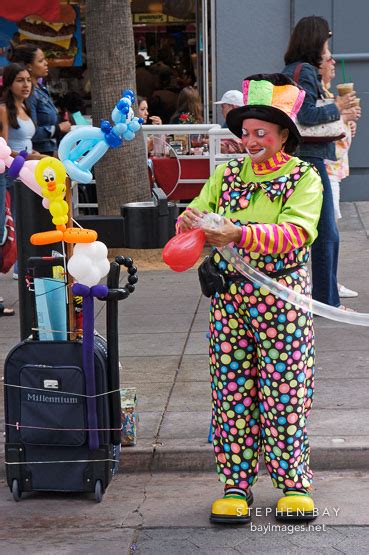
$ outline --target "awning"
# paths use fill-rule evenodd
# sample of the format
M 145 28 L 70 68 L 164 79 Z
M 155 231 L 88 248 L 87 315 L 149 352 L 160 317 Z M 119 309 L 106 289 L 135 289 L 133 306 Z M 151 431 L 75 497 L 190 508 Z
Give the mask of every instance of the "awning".
M 57 21 L 60 16 L 60 0 L 13 0 L 9 3 L 1 2 L 0 11 L 0 16 L 8 20 L 17 22 L 30 15 L 35 15 L 47 21 Z

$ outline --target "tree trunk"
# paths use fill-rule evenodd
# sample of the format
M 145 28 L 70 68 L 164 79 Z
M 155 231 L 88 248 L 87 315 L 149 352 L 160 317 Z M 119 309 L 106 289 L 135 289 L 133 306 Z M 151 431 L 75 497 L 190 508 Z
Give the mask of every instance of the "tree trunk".
M 124 89 L 136 90 L 135 75 L 135 54 L 130 0 L 86 0 L 86 40 L 88 67 L 91 83 L 93 124 L 99 127 L 101 119 L 111 120 L 111 112 L 121 97 Z M 143 201 L 150 199 L 150 191 L 143 134 L 140 130 L 133 141 L 125 141 L 122 146 L 112 149 L 94 166 L 100 215 L 112 215 L 120 213 L 120 206 L 126 202 Z

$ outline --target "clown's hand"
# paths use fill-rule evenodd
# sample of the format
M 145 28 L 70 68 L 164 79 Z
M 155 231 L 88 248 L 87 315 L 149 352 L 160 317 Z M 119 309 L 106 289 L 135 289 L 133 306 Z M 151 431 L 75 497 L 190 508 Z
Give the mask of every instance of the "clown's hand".
M 241 227 L 234 224 L 227 218 L 223 218 L 223 225 L 222 225 L 216 229 L 204 227 L 202 228 L 205 233 L 207 241 L 212 245 L 216 247 L 222 247 L 227 245 L 232 242 L 237 243 L 241 240 L 242 232 Z
M 178 228 L 180 232 L 188 231 L 193 229 L 199 227 L 199 223 L 203 216 L 203 213 L 196 208 L 188 208 L 183 212 L 178 221 Z

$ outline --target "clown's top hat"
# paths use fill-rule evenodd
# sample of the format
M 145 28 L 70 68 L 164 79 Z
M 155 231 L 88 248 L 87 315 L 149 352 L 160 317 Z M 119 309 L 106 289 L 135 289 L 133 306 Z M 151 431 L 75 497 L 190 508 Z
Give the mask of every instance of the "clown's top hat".
M 243 83 L 243 92 L 244 106 L 231 110 L 227 115 L 226 121 L 229 128 L 234 134 L 240 138 L 242 137 L 242 122 L 246 119 L 257 119 L 278 124 L 290 131 L 289 137 L 285 146 L 286 153 L 292 153 L 300 141 L 301 137 L 296 125 L 297 114 L 302 105 L 306 92 L 296 85 L 292 79 L 285 75 L 280 73 L 273 74 L 257 74 L 246 78 Z

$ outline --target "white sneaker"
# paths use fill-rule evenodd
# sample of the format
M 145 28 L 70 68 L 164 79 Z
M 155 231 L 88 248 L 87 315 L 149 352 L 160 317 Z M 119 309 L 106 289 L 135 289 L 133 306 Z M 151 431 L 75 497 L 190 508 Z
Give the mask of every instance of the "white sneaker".
M 344 285 L 340 284 L 338 284 L 338 292 L 340 297 L 343 298 L 353 298 L 358 296 L 358 292 L 355 291 L 345 287 Z

